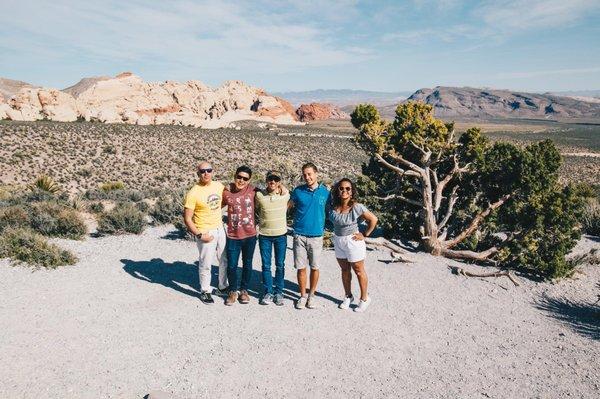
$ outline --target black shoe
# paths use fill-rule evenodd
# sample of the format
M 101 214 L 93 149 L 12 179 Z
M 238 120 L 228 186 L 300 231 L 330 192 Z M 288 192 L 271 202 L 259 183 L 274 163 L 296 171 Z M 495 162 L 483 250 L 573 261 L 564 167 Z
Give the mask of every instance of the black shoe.
M 213 294 L 219 296 L 223 297 L 227 297 L 229 293 L 229 287 L 225 287 L 224 289 L 215 288 L 213 291 Z
M 210 293 L 206 292 L 201 292 L 199 297 L 202 302 L 206 304 L 210 304 L 214 303 L 214 301 Z

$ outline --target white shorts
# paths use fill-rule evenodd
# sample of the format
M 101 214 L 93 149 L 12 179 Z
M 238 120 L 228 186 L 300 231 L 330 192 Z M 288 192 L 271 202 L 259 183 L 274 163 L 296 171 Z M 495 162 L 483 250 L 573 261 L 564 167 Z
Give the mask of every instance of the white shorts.
M 333 235 L 333 240 L 336 258 L 341 259 L 345 259 L 350 262 L 357 262 L 366 259 L 366 244 L 364 240 L 353 240 L 353 235 L 341 236 Z

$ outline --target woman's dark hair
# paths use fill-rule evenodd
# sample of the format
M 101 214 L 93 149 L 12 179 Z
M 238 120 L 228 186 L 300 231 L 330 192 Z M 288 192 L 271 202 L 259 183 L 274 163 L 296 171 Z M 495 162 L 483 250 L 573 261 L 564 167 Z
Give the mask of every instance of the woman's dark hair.
M 242 172 L 247 173 L 249 177 L 252 177 L 252 170 L 247 166 L 244 165 L 237 168 L 235 173 L 236 177 L 238 173 Z
M 331 192 L 332 200 L 332 206 L 335 208 L 341 205 L 342 201 L 340 196 L 339 189 L 341 183 L 346 182 L 351 185 L 351 196 L 350 200 L 349 205 L 352 206 L 358 202 L 358 194 L 355 185 L 349 178 L 343 178 L 337 182 L 333 187 Z

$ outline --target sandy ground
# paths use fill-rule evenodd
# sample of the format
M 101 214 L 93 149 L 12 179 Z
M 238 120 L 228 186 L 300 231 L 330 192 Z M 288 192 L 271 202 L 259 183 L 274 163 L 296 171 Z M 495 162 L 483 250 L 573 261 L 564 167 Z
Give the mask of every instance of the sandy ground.
M 450 275 L 447 265 L 455 262 L 419 254 L 415 264 L 385 263 L 390 254 L 371 250 L 368 255 L 367 267 L 373 304 L 364 315 L 336 308 L 342 292 L 338 268 L 332 250 L 325 253 L 319 290 L 320 310 L 295 310 L 292 305 L 295 275 L 290 267 L 286 274 L 288 298 L 284 307 L 258 305 L 255 294 L 251 304 L 226 307 L 220 301 L 208 307 L 197 299 L 196 247 L 191 242 L 169 239 L 169 227 L 151 228 L 140 236 L 89 238 L 85 242 L 58 241 L 81 258 L 77 266 L 35 271 L 0 260 L 0 398 L 140 398 L 150 390 L 162 390 L 180 398 L 226 397 L 274 397 L 547 398 L 568 397 L 583 398 L 600 397 L 600 331 L 597 300 L 600 266 L 585 266 L 579 277 L 554 284 L 525 281 L 517 288 L 505 278 L 481 279 Z M 261 283 L 257 256 L 251 283 L 255 292 Z M 588 238 L 580 244 L 580 251 L 600 244 Z

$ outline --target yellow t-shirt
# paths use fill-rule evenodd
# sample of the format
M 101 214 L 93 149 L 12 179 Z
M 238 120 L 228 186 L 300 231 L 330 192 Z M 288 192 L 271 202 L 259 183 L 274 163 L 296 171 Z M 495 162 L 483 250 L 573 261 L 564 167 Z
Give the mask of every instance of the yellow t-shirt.
M 196 227 L 202 232 L 218 228 L 222 226 L 222 214 L 221 209 L 222 197 L 224 186 L 219 182 L 213 181 L 208 185 L 204 186 L 197 184 L 192 187 L 186 195 L 184 206 L 185 208 L 194 210 L 194 214 L 192 219 Z

